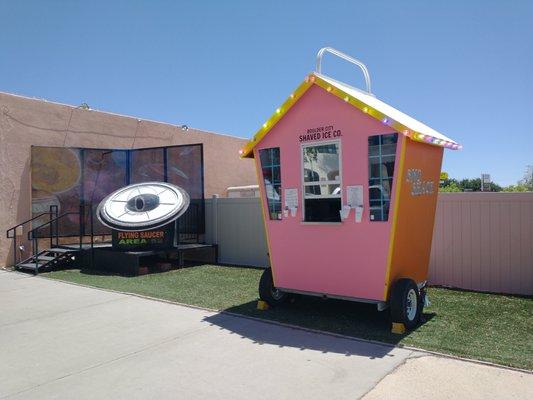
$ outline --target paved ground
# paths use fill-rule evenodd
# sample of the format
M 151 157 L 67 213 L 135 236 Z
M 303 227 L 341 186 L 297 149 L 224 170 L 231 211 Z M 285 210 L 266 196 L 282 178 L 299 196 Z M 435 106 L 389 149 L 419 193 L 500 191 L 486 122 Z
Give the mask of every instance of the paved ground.
M 383 400 L 387 399 L 402 400 L 422 399 L 441 400 L 467 399 L 472 400 L 502 399 L 533 399 L 533 376 L 528 374 L 447 358 L 431 356 L 423 356 L 423 357 L 409 358 L 405 363 L 383 379 L 374 389 L 365 396 L 363 400 Z
M 423 353 L 328 336 L 251 320 L 120 294 L 97 290 L 0 270 L 0 399 L 90 399 L 101 398 L 124 399 L 292 399 L 296 398 L 315 399 L 333 398 L 337 399 L 378 398 L 435 398 L 442 390 L 440 379 L 448 383 L 448 398 L 469 398 L 472 393 L 481 394 L 485 398 L 529 398 L 533 384 L 532 375 L 436 357 L 428 357 Z M 508 382 L 510 391 L 493 391 L 491 385 L 505 387 Z M 484 383 L 475 387 L 469 384 L 474 381 Z M 410 382 L 412 390 L 405 390 L 406 382 Z M 457 379 L 461 381 L 459 386 L 452 384 Z

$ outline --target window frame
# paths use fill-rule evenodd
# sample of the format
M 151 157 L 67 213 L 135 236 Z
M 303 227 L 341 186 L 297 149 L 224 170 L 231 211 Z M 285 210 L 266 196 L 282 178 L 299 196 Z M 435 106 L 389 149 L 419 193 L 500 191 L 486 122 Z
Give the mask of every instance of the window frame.
M 376 155 L 370 155 L 370 146 L 367 144 L 368 180 L 368 202 L 369 206 L 368 221 L 373 223 L 377 223 L 381 222 L 385 223 L 389 222 L 392 204 L 392 199 L 395 185 L 397 185 L 396 178 L 398 159 L 398 152 L 400 144 L 400 135 L 395 131 L 392 132 L 369 135 L 367 141 L 372 137 L 379 137 L 379 153 Z M 381 175 L 381 170 L 379 177 L 372 177 L 371 162 L 372 159 L 376 159 L 382 161 L 384 157 L 394 157 L 393 161 L 394 163 L 393 172 L 391 176 L 384 178 Z M 380 196 L 380 207 L 372 207 L 371 204 L 373 200 L 370 195 L 370 188 L 378 189 L 380 187 L 383 192 L 383 182 L 388 181 L 390 185 L 389 200 L 383 200 L 383 193 Z M 390 135 L 395 135 L 395 150 L 393 154 L 382 154 L 382 148 L 384 145 L 382 142 L 384 136 L 388 136 Z M 372 210 L 375 210 L 379 208 L 381 215 L 381 219 L 372 219 Z M 385 212 L 384 213 L 386 203 L 388 203 L 387 218 L 383 219 Z M 379 180 L 378 184 L 371 185 L 369 182 Z M 377 165 L 382 165 L 382 163 Z
M 314 195 L 313 197 L 309 197 L 306 199 L 334 199 L 339 198 L 341 202 L 341 208 L 342 206 L 342 197 L 343 193 L 342 178 L 342 141 L 339 139 L 330 140 L 310 143 L 304 143 L 300 144 L 300 179 L 302 194 L 301 198 L 302 216 L 302 223 L 309 224 L 339 224 L 343 221 L 336 222 L 326 221 L 306 221 L 305 210 L 305 205 L 306 197 L 305 188 L 309 186 L 332 185 L 338 184 L 341 192 L 337 195 Z M 334 180 L 310 182 L 305 182 L 304 155 L 303 153 L 305 148 L 312 147 L 317 147 L 331 144 L 338 145 L 339 167 L 339 181 Z
M 264 198 L 266 202 L 266 208 L 270 221 L 280 221 L 284 218 L 282 217 L 283 211 L 283 192 L 281 172 L 281 149 L 280 145 L 275 147 L 270 147 L 259 149 L 257 153 L 259 159 L 260 173 L 262 181 L 262 186 L 264 190 Z M 270 168 L 273 176 L 274 168 L 279 168 L 279 183 L 269 182 L 274 191 L 274 187 L 279 186 L 279 201 L 275 201 L 275 203 L 279 203 L 280 209 L 278 218 L 272 218 L 271 206 L 268 195 L 267 185 L 265 181 L 265 177 L 263 171 L 264 168 Z M 261 151 L 266 151 L 267 149 L 270 153 L 270 157 L 272 158 L 272 151 L 277 149 L 279 158 L 277 166 L 271 162 L 270 165 L 264 167 L 261 160 Z

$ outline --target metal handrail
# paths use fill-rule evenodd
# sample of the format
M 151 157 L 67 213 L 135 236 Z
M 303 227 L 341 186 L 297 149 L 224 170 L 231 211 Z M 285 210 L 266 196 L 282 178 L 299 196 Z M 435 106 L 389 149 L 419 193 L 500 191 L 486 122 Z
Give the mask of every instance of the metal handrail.
M 362 70 L 364 77 L 366 85 L 366 92 L 372 95 L 371 88 L 371 82 L 369 72 L 365 64 L 358 60 L 348 55 L 333 48 L 329 47 L 324 47 L 319 50 L 317 54 L 316 65 L 316 72 L 321 74 L 321 64 L 322 58 L 325 52 L 328 52 L 341 58 L 357 66 Z
M 58 205 L 50 205 L 50 211 L 39 214 L 6 230 L 6 237 L 13 240 L 13 265 L 16 266 L 18 262 L 17 253 L 17 240 L 16 229 L 43 216 L 51 216 L 48 221 L 28 231 L 27 235 L 27 239 L 33 243 L 32 248 L 33 258 L 37 257 L 39 253 L 38 244 L 39 237 L 35 233 L 44 227 L 49 226 L 50 230 L 50 248 L 54 247 L 54 238 L 55 240 L 55 246 L 59 246 L 59 226 L 58 221 L 62 218 L 69 215 L 79 215 L 79 248 L 82 249 L 83 245 L 83 238 L 85 235 L 85 225 L 84 221 L 85 215 L 85 207 L 89 206 L 90 247 L 91 249 L 91 265 L 92 267 L 94 256 L 94 229 L 93 208 L 91 203 L 81 202 L 78 212 L 68 212 L 58 215 Z M 35 259 L 36 267 L 36 272 L 38 267 L 38 258 Z M 52 218 L 53 214 L 56 217 Z
M 13 227 L 9 228 L 6 232 L 6 237 L 13 240 L 13 265 L 15 266 L 17 263 L 17 241 L 16 228 L 22 227 L 28 223 L 33 221 L 43 216 L 47 215 L 51 217 L 58 214 L 58 205 L 50 205 L 48 212 L 41 213 L 21 223 L 20 223 Z M 52 225 L 50 225 L 50 243 L 52 246 L 52 236 L 53 230 Z M 9 235 L 12 230 L 13 232 L 13 236 Z
M 91 241 L 90 239 L 91 253 L 91 267 L 93 266 L 94 258 L 94 234 L 93 213 L 92 204 L 81 203 L 78 212 L 67 212 L 57 216 L 29 231 L 27 235 L 28 240 L 33 240 L 33 253 L 35 260 L 36 267 L 35 271 L 38 272 L 38 259 L 37 257 L 39 253 L 38 246 L 38 237 L 34 236 L 35 232 L 48 225 L 50 225 L 51 242 L 52 244 L 53 229 L 51 224 L 55 223 L 56 230 L 55 232 L 56 246 L 58 246 L 59 240 L 59 230 L 58 221 L 62 218 L 69 215 L 79 215 L 79 249 L 81 250 L 83 246 L 83 237 L 85 234 L 84 224 L 85 208 L 88 204 L 90 210 L 89 214 L 90 220 L 90 233 Z
M 46 212 L 39 214 L 36 216 L 21 223 L 6 230 L 6 238 L 13 238 L 17 235 L 11 236 L 8 234 L 12 231 L 15 232 L 17 228 L 23 226 L 28 223 L 43 216 L 48 215 L 54 214 L 53 210 L 48 212 Z
M 62 218 L 68 215 L 78 215 L 81 213 L 79 212 L 68 212 L 61 214 L 54 218 L 48 221 L 29 231 L 28 232 L 27 236 L 28 240 L 31 240 L 37 238 L 33 236 L 34 232 L 54 222 L 58 221 Z

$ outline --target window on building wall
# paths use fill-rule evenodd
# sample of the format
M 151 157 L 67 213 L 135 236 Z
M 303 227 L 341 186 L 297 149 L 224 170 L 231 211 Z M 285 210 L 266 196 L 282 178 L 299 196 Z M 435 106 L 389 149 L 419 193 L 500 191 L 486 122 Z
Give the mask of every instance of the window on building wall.
M 368 141 L 369 173 L 369 185 L 370 221 L 387 221 L 389 213 L 392 190 L 397 140 L 397 133 L 392 134 L 369 136 Z
M 269 148 L 259 150 L 260 159 L 265 190 L 266 191 L 268 211 L 271 220 L 281 220 L 281 180 L 280 157 L 280 148 Z
M 341 196 L 340 146 L 339 142 L 316 145 L 302 145 L 303 179 L 304 221 L 309 222 L 340 222 Z

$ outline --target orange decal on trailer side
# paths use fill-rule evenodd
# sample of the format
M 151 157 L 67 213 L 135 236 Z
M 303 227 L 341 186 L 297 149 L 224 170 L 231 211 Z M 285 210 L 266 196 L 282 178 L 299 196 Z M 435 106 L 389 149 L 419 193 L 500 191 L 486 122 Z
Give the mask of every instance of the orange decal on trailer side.
M 401 183 L 397 187 L 401 201 L 395 203 L 393 227 L 391 236 L 390 263 L 386 279 L 386 298 L 392 284 L 399 278 L 411 278 L 417 283 L 427 280 L 429 262 L 433 232 L 434 218 L 437 200 L 443 149 L 435 146 L 429 146 L 407 139 L 405 143 L 405 153 L 402 157 L 404 162 L 400 169 L 399 179 Z

